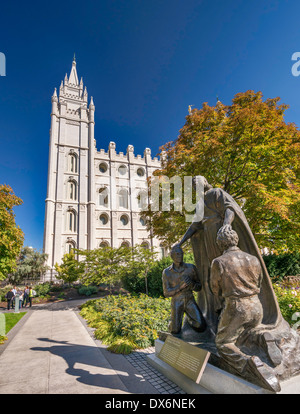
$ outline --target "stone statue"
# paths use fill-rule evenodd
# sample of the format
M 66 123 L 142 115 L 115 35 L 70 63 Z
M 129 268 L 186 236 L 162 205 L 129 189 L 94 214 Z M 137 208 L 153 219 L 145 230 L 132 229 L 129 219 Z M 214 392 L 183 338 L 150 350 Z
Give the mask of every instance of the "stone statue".
M 202 333 L 198 333 L 198 339 L 191 335 L 188 326 L 183 326 L 181 335 L 182 339 L 196 343 L 212 352 L 210 361 L 215 365 L 275 391 L 280 389 L 279 382 L 300 373 L 300 337 L 283 318 L 264 262 L 242 209 L 229 194 L 220 188 L 213 188 L 204 178 L 204 215 L 201 221 L 194 221 L 176 246 L 181 247 L 187 240 L 191 239 L 195 262 L 202 288 L 198 293 L 197 304 L 202 313 L 208 328 Z M 225 240 L 228 234 L 234 234 L 235 243 L 225 253 L 221 238 Z M 233 307 L 238 303 L 247 309 L 245 315 L 234 312 Z M 237 299 L 228 299 L 226 295 L 239 297 Z M 227 295 L 231 288 L 232 295 Z
M 183 263 L 183 251 L 180 247 L 176 246 L 171 250 L 171 257 L 173 261 L 173 264 L 164 270 L 162 275 L 163 289 L 165 297 L 171 297 L 171 319 L 169 327 L 169 331 L 173 334 L 177 334 L 181 331 L 183 316 L 185 312 L 189 324 L 193 329 L 199 332 L 205 330 L 206 325 L 200 309 L 199 309 L 193 295 L 193 291 L 201 291 L 201 285 L 196 267 L 192 264 Z
M 191 240 L 196 266 L 201 277 L 202 289 L 198 296 L 198 305 L 202 311 L 208 325 L 216 333 L 218 320 L 218 316 L 215 310 L 216 305 L 215 303 L 216 299 L 210 289 L 209 283 L 211 264 L 214 259 L 222 254 L 216 242 L 218 230 L 223 226 L 231 226 L 237 232 L 239 239 L 239 246 L 242 250 L 251 254 L 257 257 L 261 265 L 263 274 L 261 289 L 259 295 L 263 308 L 263 322 L 267 329 L 272 329 L 284 323 L 272 285 L 270 278 L 256 242 L 243 212 L 241 208 L 230 195 L 220 188 L 212 188 L 205 179 L 204 182 L 204 218 L 199 222 L 193 222 L 179 243 L 181 247 L 189 238 Z
M 243 335 L 249 335 L 253 329 L 261 324 L 263 317 L 263 308 L 259 298 L 262 279 L 262 269 L 259 260 L 254 256 L 242 251 L 238 247 L 238 234 L 228 226 L 220 228 L 217 234 L 217 245 L 223 253 L 220 257 L 214 259 L 211 266 L 210 285 L 213 294 L 217 297 L 221 297 L 223 302 L 215 341 L 220 357 L 242 376 L 250 379 L 266 388 L 275 391 L 280 391 L 280 386 L 274 370 L 262 362 L 258 356 L 244 353 L 238 345 L 242 340 Z M 271 355 L 277 358 L 276 365 L 280 364 L 282 357 L 280 350 L 273 340 Z M 265 339 L 266 347 L 272 345 Z

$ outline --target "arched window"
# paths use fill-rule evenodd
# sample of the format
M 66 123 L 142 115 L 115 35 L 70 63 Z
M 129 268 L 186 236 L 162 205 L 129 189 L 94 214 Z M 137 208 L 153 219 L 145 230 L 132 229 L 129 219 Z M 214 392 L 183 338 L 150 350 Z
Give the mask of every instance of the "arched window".
M 68 183 L 68 189 L 67 187 L 68 195 L 68 199 L 71 200 L 77 200 L 77 185 L 76 181 L 72 180 L 69 180 Z
M 121 243 L 121 247 L 130 247 L 130 243 L 128 241 L 124 241 Z
M 128 209 L 128 191 L 125 189 L 121 189 L 119 192 L 119 207 L 121 207 L 127 209 Z
M 101 248 L 105 248 L 109 247 L 109 243 L 106 241 L 102 241 L 99 246 Z
M 70 153 L 68 159 L 68 163 L 69 171 L 75 173 L 79 172 L 78 171 L 78 162 L 77 155 L 74 153 Z
M 75 247 L 75 243 L 72 241 L 68 241 L 66 244 L 66 253 L 72 253 L 74 251 Z
M 104 187 L 99 189 L 99 205 L 101 206 L 108 207 L 108 191 L 107 187 Z
M 76 232 L 77 226 L 76 219 L 76 215 L 75 211 L 71 210 L 68 210 L 67 213 L 67 231 L 70 232 Z
M 145 249 L 149 249 L 149 247 L 150 247 L 148 242 L 146 241 L 145 241 L 141 243 L 141 246 Z

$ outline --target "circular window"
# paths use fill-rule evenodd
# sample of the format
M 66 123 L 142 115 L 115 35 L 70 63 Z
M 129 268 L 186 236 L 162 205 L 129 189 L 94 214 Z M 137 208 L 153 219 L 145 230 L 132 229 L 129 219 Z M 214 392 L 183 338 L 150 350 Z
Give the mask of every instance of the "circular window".
M 127 169 L 126 166 L 122 165 L 118 168 L 118 170 L 120 175 L 125 175 L 127 173 Z
M 100 244 L 100 248 L 105 248 L 109 247 L 109 246 L 108 242 L 104 241 L 103 240 Z
M 139 177 L 143 177 L 145 174 L 145 172 L 143 168 L 138 168 L 137 173 L 137 174 Z
M 106 225 L 108 222 L 108 216 L 105 214 L 101 214 L 100 216 L 100 220 L 103 225 Z
M 99 165 L 99 169 L 101 173 L 105 173 L 106 172 L 108 168 L 106 163 L 102 163 Z
M 124 226 L 128 224 L 129 221 L 127 216 L 126 215 L 122 215 L 120 219 L 120 220 Z

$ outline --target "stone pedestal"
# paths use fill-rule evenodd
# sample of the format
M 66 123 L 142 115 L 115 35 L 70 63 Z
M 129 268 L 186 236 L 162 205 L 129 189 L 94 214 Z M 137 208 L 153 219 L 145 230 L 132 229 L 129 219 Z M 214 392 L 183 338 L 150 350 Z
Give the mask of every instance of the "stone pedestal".
M 267 390 L 220 369 L 208 363 L 205 368 L 199 384 L 197 384 L 189 378 L 158 358 L 158 355 L 164 343 L 162 340 L 155 340 L 155 354 L 147 356 L 149 364 L 162 373 L 189 394 L 274 394 L 276 393 Z M 300 375 L 298 375 L 280 383 L 281 387 L 279 394 L 300 394 Z

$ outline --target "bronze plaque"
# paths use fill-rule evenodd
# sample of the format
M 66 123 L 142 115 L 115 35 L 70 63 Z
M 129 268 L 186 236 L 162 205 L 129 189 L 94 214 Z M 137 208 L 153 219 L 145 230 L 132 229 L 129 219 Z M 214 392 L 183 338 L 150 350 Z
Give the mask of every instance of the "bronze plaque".
M 199 383 L 205 367 L 210 355 L 210 352 L 197 347 L 190 344 L 172 336 L 168 335 L 164 344 L 158 356 L 162 360 L 168 364 L 193 380 L 197 383 Z

